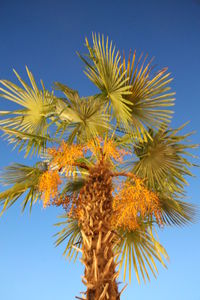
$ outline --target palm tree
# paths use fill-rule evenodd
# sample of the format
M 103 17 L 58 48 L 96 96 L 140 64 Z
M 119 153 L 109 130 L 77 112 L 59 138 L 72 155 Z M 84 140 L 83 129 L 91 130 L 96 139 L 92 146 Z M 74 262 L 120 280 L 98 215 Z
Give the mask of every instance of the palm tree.
M 1 80 L 1 97 L 18 104 L 19 108 L 13 111 L 1 111 L 0 128 L 4 137 L 20 151 L 25 151 L 25 156 L 37 155 L 40 159 L 33 167 L 15 163 L 5 168 L 1 176 L 2 185 L 12 185 L 0 194 L 0 202 L 2 206 L 2 213 L 24 195 L 22 206 L 23 211 L 29 203 L 31 209 L 34 203 L 41 199 L 44 207 L 52 205 L 64 207 L 63 221 L 55 225 L 64 227 L 57 233 L 56 246 L 66 240 L 65 256 L 76 259 L 79 252 L 82 254 L 81 261 L 86 268 L 82 280 L 87 289 L 79 299 L 96 300 L 118 300 L 125 287 L 119 293 L 117 277 L 123 268 L 125 281 L 128 262 L 129 280 L 131 280 L 131 267 L 133 266 L 139 283 L 141 278 L 150 280 L 150 271 L 155 277 L 157 272 L 156 260 L 166 267 L 165 261 L 168 257 L 166 251 L 156 238 L 155 226 L 163 227 L 173 225 L 182 225 L 194 221 L 195 206 L 183 201 L 186 182 L 185 175 L 192 175 L 189 170 L 193 165 L 186 157 L 192 155 L 187 151 L 197 146 L 188 143 L 187 139 L 191 134 L 179 134 L 185 124 L 176 130 L 169 127 L 172 112 L 169 108 L 174 104 L 174 93 L 170 91 L 169 83 L 172 79 L 166 68 L 157 72 L 153 72 L 152 61 L 147 62 L 147 57 L 141 57 L 136 62 L 136 53 L 129 55 L 128 60 L 116 50 L 112 43 L 100 36 L 92 35 L 92 47 L 86 38 L 86 47 L 89 53 L 85 56 L 79 55 L 85 65 L 85 73 L 99 90 L 94 96 L 80 97 L 78 92 L 61 83 L 56 82 L 52 91 L 47 91 L 42 82 L 42 90 L 38 88 L 33 76 L 26 68 L 31 85 L 29 85 L 14 71 L 22 87 L 6 80 Z M 56 89 L 64 93 L 62 98 L 55 95 Z

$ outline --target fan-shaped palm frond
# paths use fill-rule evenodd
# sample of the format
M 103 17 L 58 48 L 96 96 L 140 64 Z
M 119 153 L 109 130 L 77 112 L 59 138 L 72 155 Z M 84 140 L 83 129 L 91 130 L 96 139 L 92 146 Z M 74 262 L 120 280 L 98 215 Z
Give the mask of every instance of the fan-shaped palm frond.
M 179 200 L 175 199 L 171 196 L 164 195 L 160 194 L 159 196 L 159 200 L 161 209 L 161 220 L 163 224 L 181 226 L 190 223 L 195 222 L 197 213 L 197 208 L 195 205 Z
M 143 135 L 144 140 L 148 134 L 146 127 L 151 127 L 153 126 L 158 128 L 163 123 L 168 123 L 171 117 L 172 111 L 167 108 L 173 106 L 174 98 L 175 93 L 169 92 L 171 88 L 167 85 L 173 80 L 170 77 L 170 73 L 166 73 L 168 68 L 165 68 L 154 75 L 152 73 L 151 61 L 145 65 L 146 60 L 146 56 L 140 64 L 140 62 L 142 59 L 142 55 L 136 63 L 136 52 L 134 52 L 132 59 L 130 54 L 127 63 L 124 55 L 122 63 L 123 67 L 120 74 L 125 74 L 123 79 L 126 79 L 126 85 L 131 86 L 130 93 L 124 96 L 131 104 L 129 107 L 131 111 L 133 127 L 134 133 L 135 131 L 140 139 Z
M 72 130 L 69 141 L 73 141 L 76 136 L 79 141 L 84 141 L 101 134 L 110 128 L 109 122 L 109 116 L 105 112 L 105 108 L 100 100 L 94 96 L 80 98 L 77 92 L 70 89 L 66 86 L 59 83 L 55 83 L 55 86 L 61 90 L 68 98 L 65 100 L 61 100 L 57 108 L 59 116 L 61 120 L 60 125 L 58 128 L 60 131 L 67 129 L 67 131 Z
M 59 217 L 64 219 L 64 221 L 55 224 L 55 226 L 63 226 L 65 227 L 53 236 L 57 237 L 56 243 L 55 241 L 56 246 L 60 245 L 63 241 L 66 241 L 67 245 L 66 243 L 65 249 L 63 255 L 70 259 L 71 260 L 74 256 L 74 261 L 75 261 L 78 255 L 78 250 L 77 252 L 76 248 L 80 248 L 82 243 L 81 231 L 77 220 L 69 217 L 67 214 L 65 214 Z
M 53 93 L 49 93 L 45 88 L 43 82 L 41 81 L 43 89 L 39 90 L 37 86 L 34 78 L 31 72 L 26 68 L 27 73 L 31 84 L 31 87 L 23 81 L 16 71 L 14 71 L 19 81 L 23 87 L 22 88 L 11 82 L 6 80 L 1 80 L 0 82 L 4 88 L 0 87 L 1 92 L 0 96 L 17 104 L 24 108 L 20 110 L 10 111 L 9 113 L 13 117 L 1 121 L 1 125 L 5 125 L 18 130 L 29 133 L 41 135 L 47 131 L 47 125 L 46 118 L 49 114 L 53 113 L 53 104 L 54 98 Z
M 38 199 L 40 195 L 37 188 L 39 179 L 43 171 L 45 171 L 46 167 L 45 163 L 40 163 L 33 167 L 27 166 L 20 164 L 14 164 L 5 168 L 5 171 L 1 175 L 0 180 L 2 184 L 7 185 L 12 185 L 11 187 L 0 193 L 0 205 L 3 205 L 2 213 L 8 208 L 14 204 L 18 199 L 20 197 L 25 194 L 24 202 L 23 200 L 22 205 L 22 210 L 23 212 L 29 201 L 31 211 L 32 206 Z
M 105 103 L 110 103 L 113 110 L 114 114 L 118 121 L 119 121 L 127 126 L 127 122 L 130 118 L 130 109 L 127 104 L 131 105 L 131 102 L 127 100 L 124 96 L 129 94 L 129 86 L 127 83 L 129 78 L 124 78 L 126 71 L 121 72 L 122 68 L 122 64 L 120 64 L 120 57 L 119 52 L 115 52 L 115 48 L 112 44 L 112 41 L 109 43 L 108 37 L 105 44 L 104 37 L 93 35 L 93 47 L 90 46 L 88 41 L 86 37 L 86 46 L 89 52 L 89 57 L 90 61 L 88 61 L 81 56 L 80 56 L 86 65 L 86 69 L 85 73 L 90 80 L 100 89 L 101 93 L 99 96 Z
M 46 148 L 47 142 L 52 142 L 57 140 L 53 139 L 48 136 L 49 135 L 43 136 L 41 136 L 23 132 L 19 131 L 20 130 L 11 129 L 7 127 L 0 126 L 0 130 L 3 131 L 2 137 L 3 136 L 7 140 L 9 144 L 14 144 L 14 149 L 18 147 L 19 152 L 23 150 L 25 151 L 25 157 L 29 155 L 37 154 L 41 154 Z
M 63 84 L 59 82 L 55 82 L 54 84 L 54 88 L 57 90 L 59 90 L 63 92 L 68 100 L 73 102 L 73 101 L 77 99 L 78 101 L 79 97 L 80 99 L 78 91 L 71 88 L 66 85 Z
M 39 90 L 37 86 L 34 78 L 31 72 L 26 68 L 27 73 L 32 86 L 30 86 L 23 81 L 16 71 L 14 71 L 17 77 L 23 88 L 22 88 L 11 82 L 6 80 L 1 80 L 0 82 L 3 87 L 0 87 L 0 96 L 17 104 L 21 106 L 22 108 L 18 110 L 10 111 L 4 111 L 0 112 L 0 115 L 4 117 L 9 116 L 10 117 L 0 120 L 0 125 L 2 129 L 6 129 L 8 134 L 8 129 L 12 132 L 12 136 L 16 136 L 18 140 L 18 133 L 25 134 L 27 139 L 29 134 L 31 140 L 33 136 L 38 136 L 44 139 L 48 134 L 48 118 L 53 114 L 55 109 L 54 100 L 55 100 L 53 94 L 48 92 L 41 81 L 43 89 Z M 16 139 L 13 139 L 14 144 Z M 33 143 L 33 147 L 35 146 Z M 9 133 L 8 136 L 9 139 Z
M 158 190 L 166 191 L 171 193 L 176 192 L 181 193 L 185 184 L 187 184 L 187 180 L 183 177 L 186 175 L 193 176 L 189 170 L 189 169 L 193 164 L 186 159 L 186 155 L 192 155 L 186 150 L 198 146 L 187 143 L 187 137 L 191 134 L 179 135 L 176 134 L 186 125 L 185 124 L 177 129 L 169 130 L 165 129 L 161 129 L 158 131 L 149 130 L 149 136 L 147 140 L 140 143 L 135 148 L 135 153 L 139 159 L 135 163 L 133 170 L 134 173 L 140 177 L 145 178 L 147 183 L 148 187 Z
M 79 96 L 78 91 L 72 89 L 65 85 L 58 82 L 55 82 L 54 84 L 54 88 L 57 90 L 62 91 L 66 97 L 67 98 L 57 98 L 56 112 L 61 120 L 66 122 L 68 125 L 68 121 L 69 122 L 75 123 L 80 122 L 80 118 L 76 112 L 75 110 L 75 113 L 71 107 L 72 103 L 80 101 L 80 97 Z
M 121 229 L 117 232 L 121 238 L 115 246 L 115 250 L 118 254 L 116 259 L 120 258 L 121 262 L 119 266 L 119 271 L 124 270 L 124 274 L 123 278 L 125 281 L 127 269 L 127 264 L 128 262 L 129 276 L 129 281 L 131 281 L 131 274 L 132 264 L 139 284 L 141 275 L 145 283 L 146 278 L 150 281 L 149 273 L 152 272 L 155 278 L 158 271 L 156 265 L 155 259 L 161 263 L 165 268 L 166 266 L 163 259 L 168 259 L 168 256 L 164 248 L 156 239 L 153 235 L 152 229 L 148 229 L 148 225 L 143 224 L 140 229 L 138 229 L 131 231 Z

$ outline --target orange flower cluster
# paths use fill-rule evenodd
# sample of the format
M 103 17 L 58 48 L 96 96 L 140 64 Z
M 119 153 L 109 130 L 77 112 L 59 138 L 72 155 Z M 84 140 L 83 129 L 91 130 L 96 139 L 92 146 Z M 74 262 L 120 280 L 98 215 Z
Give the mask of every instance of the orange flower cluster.
M 85 151 L 89 150 L 95 157 L 99 159 L 100 155 L 101 144 L 102 140 L 101 138 L 98 138 L 94 140 L 95 139 L 93 139 L 89 141 L 88 142 L 85 148 Z
M 79 158 L 83 157 L 83 146 L 81 145 L 76 145 L 74 144 L 70 145 L 66 143 L 63 141 L 61 145 L 58 149 L 52 148 L 48 150 L 48 153 L 52 156 L 53 160 L 52 160 L 51 164 L 58 167 L 58 168 L 62 170 L 62 173 L 65 173 L 67 177 L 68 176 L 74 175 L 75 165 L 75 161 Z
M 99 138 L 94 141 L 94 139 L 87 143 L 86 149 L 87 149 L 92 152 L 93 156 L 94 154 L 98 160 L 103 158 L 105 160 L 109 160 L 113 159 L 118 162 L 122 163 L 123 161 L 124 156 L 130 153 L 123 149 L 119 149 L 116 144 L 112 139 L 107 140 L 107 139 L 104 140 L 100 138 Z
M 41 175 L 38 188 L 39 190 L 42 194 L 43 203 L 43 207 L 45 207 L 48 205 L 49 205 L 51 198 L 55 198 L 58 194 L 58 185 L 62 184 L 61 183 L 61 180 L 58 172 L 54 170 L 55 171 L 52 171 L 48 170 Z
M 116 144 L 115 144 L 113 140 L 109 140 L 104 142 L 103 151 L 104 154 L 106 159 L 113 159 L 118 162 L 122 163 L 125 155 L 129 153 L 123 149 L 119 149 Z
M 161 213 L 159 205 L 159 200 L 157 195 L 153 192 L 148 190 L 144 185 L 143 180 L 135 177 L 131 181 L 127 181 L 123 183 L 121 187 L 117 188 L 118 192 L 114 198 L 113 204 L 113 208 L 114 212 L 111 222 L 115 228 L 120 227 L 125 228 L 129 230 L 133 230 L 139 227 L 139 220 L 140 218 L 144 219 L 149 216 L 153 217 L 154 216 L 159 224 L 161 224 L 161 220 L 160 217 Z

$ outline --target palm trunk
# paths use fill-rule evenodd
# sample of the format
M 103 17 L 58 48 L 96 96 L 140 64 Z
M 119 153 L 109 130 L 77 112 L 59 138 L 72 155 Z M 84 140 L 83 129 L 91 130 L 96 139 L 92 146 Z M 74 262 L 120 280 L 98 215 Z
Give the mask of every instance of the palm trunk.
M 82 249 L 83 253 L 82 260 L 81 260 L 85 267 L 84 276 L 82 280 L 87 287 L 86 298 L 88 300 L 119 300 L 120 298 L 116 281 L 117 274 L 115 270 L 116 269 L 116 265 L 114 261 L 113 246 L 114 233 L 111 231 L 110 224 L 110 218 L 112 211 L 112 178 L 109 169 L 102 164 L 100 164 L 93 168 L 90 172 L 89 178 L 86 184 L 80 194 L 81 215 L 80 222 L 81 224 L 83 243 Z

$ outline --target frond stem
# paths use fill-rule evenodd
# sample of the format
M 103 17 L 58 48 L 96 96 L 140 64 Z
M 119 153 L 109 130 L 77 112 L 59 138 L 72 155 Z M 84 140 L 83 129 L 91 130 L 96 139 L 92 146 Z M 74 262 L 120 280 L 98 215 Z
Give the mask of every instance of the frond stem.
M 112 173 L 111 176 L 114 177 L 123 176 L 133 178 L 135 177 L 134 174 L 133 174 L 130 172 L 114 172 L 116 173 Z

